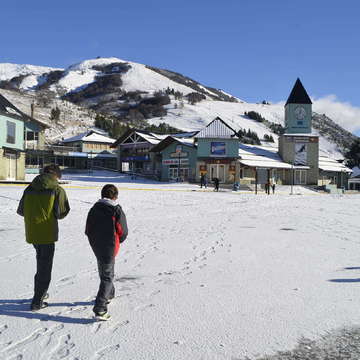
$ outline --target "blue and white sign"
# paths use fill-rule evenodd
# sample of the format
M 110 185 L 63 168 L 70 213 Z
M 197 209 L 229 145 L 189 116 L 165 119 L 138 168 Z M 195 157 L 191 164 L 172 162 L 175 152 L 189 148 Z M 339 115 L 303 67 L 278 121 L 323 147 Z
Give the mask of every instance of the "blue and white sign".
M 149 156 L 147 155 L 143 155 L 145 156 L 129 156 L 122 158 L 122 161 L 128 162 L 129 161 L 147 161 L 149 160 Z
M 218 156 L 226 155 L 226 146 L 225 142 L 211 142 L 211 155 L 215 155 Z

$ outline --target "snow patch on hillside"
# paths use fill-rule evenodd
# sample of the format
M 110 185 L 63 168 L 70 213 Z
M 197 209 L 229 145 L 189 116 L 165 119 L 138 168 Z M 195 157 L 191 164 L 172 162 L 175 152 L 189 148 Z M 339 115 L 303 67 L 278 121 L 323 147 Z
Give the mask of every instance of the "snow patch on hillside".
M 194 91 L 194 90 L 186 86 L 180 84 L 148 68 L 144 64 L 133 63 L 129 62 L 131 69 L 122 76 L 123 84 L 122 88 L 127 91 L 135 91 L 139 90 L 149 92 L 147 93 L 152 93 L 156 91 L 163 90 L 169 87 L 170 88 L 181 92 L 185 95 Z
M 56 70 L 61 70 L 63 69 L 49 67 L 29 65 L 27 64 L 0 63 L 0 80 L 9 80 L 15 77 L 22 75 L 33 75 L 36 77 L 48 72 Z M 21 88 L 28 89 L 26 81 Z M 32 81 L 29 82 L 32 84 Z M 29 86 L 32 87 L 33 85 Z

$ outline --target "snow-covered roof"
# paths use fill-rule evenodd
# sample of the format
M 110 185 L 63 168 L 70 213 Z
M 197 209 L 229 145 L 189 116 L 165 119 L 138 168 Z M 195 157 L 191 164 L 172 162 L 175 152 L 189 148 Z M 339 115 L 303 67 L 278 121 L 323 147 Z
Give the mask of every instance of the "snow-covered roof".
M 192 138 L 179 138 L 175 137 L 176 140 L 181 143 L 187 146 L 194 146 L 194 139 Z
M 344 164 L 337 161 L 336 160 L 329 157 L 323 156 L 319 156 L 319 169 L 324 170 L 322 171 L 337 172 L 343 172 L 350 173 L 353 171 L 352 170 L 344 165 Z
M 267 145 L 265 146 L 244 144 L 240 143 L 239 146 L 239 162 L 245 166 L 271 168 L 288 169 L 292 168 L 291 164 L 284 162 L 279 155 L 277 151 L 277 147 Z
M 158 144 L 161 140 L 163 140 L 166 136 L 159 135 L 151 133 L 145 133 L 136 131 L 135 133 L 141 137 L 148 142 L 154 145 Z
M 196 135 L 197 138 L 232 138 L 237 135 L 235 130 L 225 123 L 221 118 L 217 117 Z
M 62 143 L 66 143 L 79 141 L 86 142 L 93 142 L 106 143 L 111 144 L 115 142 L 115 139 L 108 137 L 98 133 L 98 132 L 94 130 L 90 130 L 90 131 L 85 132 L 69 138 L 63 140 Z
M 160 152 L 171 144 L 175 142 L 182 144 L 182 145 L 195 148 L 194 139 L 184 138 L 179 138 L 169 135 L 165 138 L 165 139 L 160 142 L 159 143 L 159 144 L 155 146 L 150 150 L 153 152 Z
M 314 133 L 286 133 L 282 135 L 285 136 L 291 136 L 306 137 L 310 137 L 319 136 L 318 134 Z

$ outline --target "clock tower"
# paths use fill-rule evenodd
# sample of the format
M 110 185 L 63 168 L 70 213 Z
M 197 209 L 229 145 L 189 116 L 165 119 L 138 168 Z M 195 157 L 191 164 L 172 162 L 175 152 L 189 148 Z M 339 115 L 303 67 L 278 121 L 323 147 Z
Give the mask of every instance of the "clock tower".
M 285 105 L 285 133 L 279 136 L 279 154 L 284 161 L 292 165 L 291 171 L 285 172 L 284 184 L 313 185 L 317 185 L 318 181 L 319 171 L 318 165 L 319 159 L 319 139 L 318 135 L 312 133 L 312 102 L 301 82 L 298 77 Z
M 312 103 L 308 95 L 299 78 L 295 81 L 295 84 L 285 105 L 285 134 L 308 134 L 312 132 L 312 126 L 311 122 L 312 112 Z

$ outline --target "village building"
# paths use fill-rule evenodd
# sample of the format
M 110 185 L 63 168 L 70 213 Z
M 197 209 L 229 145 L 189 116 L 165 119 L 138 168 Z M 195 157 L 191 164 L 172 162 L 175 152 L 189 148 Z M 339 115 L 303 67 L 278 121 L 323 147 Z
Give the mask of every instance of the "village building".
M 154 177 L 159 179 L 162 178 L 162 164 L 161 153 L 151 150 L 170 135 L 169 134 L 159 134 L 137 129 L 129 129 L 111 146 L 117 149 L 117 166 L 118 170 L 135 174 Z M 174 138 L 180 138 L 188 139 L 194 136 L 197 132 L 193 132 L 171 135 Z M 173 178 L 174 172 L 173 173 L 170 178 Z
M 304 185 L 332 187 L 346 187 L 347 179 L 351 170 L 340 162 L 330 158 L 323 154 L 319 155 L 319 137 L 311 132 L 311 119 L 306 115 L 311 114 L 311 101 L 298 79 L 285 107 L 286 117 L 286 132 L 279 139 L 278 145 L 268 143 L 261 145 L 241 144 L 237 131 L 231 127 L 219 117 L 216 118 L 200 131 L 173 135 L 160 135 L 140 130 L 132 129 L 127 131 L 114 145 L 118 150 L 118 169 L 145 176 L 149 176 L 162 181 L 181 181 L 200 182 L 201 175 L 206 175 L 209 182 L 218 177 L 220 183 L 244 185 L 251 189 L 256 190 L 268 183 L 291 185 Z M 294 119 L 294 112 L 300 112 L 294 104 L 305 107 L 301 122 Z
M 24 180 L 25 176 L 25 161 L 26 157 L 25 153 L 27 149 L 31 149 L 43 147 L 45 142 L 44 130 L 49 126 L 42 122 L 37 120 L 21 111 L 0 94 L 0 180 Z
M 195 168 L 196 170 L 197 150 L 193 138 L 178 138 L 171 136 L 167 136 L 166 138 L 152 148 L 151 152 L 155 154 L 154 161 L 155 159 L 155 167 L 158 179 L 162 181 L 169 181 L 173 180 L 178 181 L 189 181 L 194 182 L 196 175 Z
M 162 140 L 166 137 L 146 131 L 135 129 L 129 129 L 111 146 L 117 149 L 117 167 L 120 171 L 129 172 L 146 175 L 155 175 L 156 169 L 154 158 L 154 154 L 150 154 L 150 150 Z
M 353 168 L 353 172 L 348 180 L 348 186 L 349 190 L 351 190 L 360 191 L 360 169 L 357 165 L 357 167 Z
M 54 162 L 62 167 L 82 169 L 95 168 L 116 169 L 117 161 L 117 157 L 111 146 L 114 144 L 115 140 L 107 136 L 107 133 L 99 129 L 94 128 L 85 132 L 69 138 L 63 139 L 60 144 L 61 146 L 53 146 L 54 156 Z
M 239 171 L 240 167 L 238 162 L 239 152 L 239 138 L 237 132 L 227 124 L 218 116 L 195 136 L 195 142 L 197 146 L 196 177 L 196 181 L 200 181 L 200 176 L 206 173 L 210 181 L 211 179 L 218 178 L 220 183 L 234 183 L 239 176 Z

